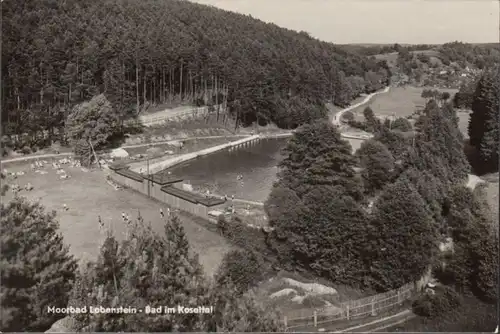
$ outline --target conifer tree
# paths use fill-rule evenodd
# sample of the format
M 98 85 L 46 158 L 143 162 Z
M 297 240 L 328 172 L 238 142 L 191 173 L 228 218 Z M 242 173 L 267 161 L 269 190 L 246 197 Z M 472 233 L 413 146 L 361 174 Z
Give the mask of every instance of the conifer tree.
M 498 119 L 500 104 L 500 65 L 485 71 L 478 83 L 473 97 L 472 108 L 472 112 L 469 123 L 468 131 L 471 145 L 475 147 L 479 153 L 482 162 L 489 164 L 496 170 L 498 165 L 499 135 L 499 117 Z
M 65 308 L 67 304 L 77 266 L 77 262 L 69 252 L 68 247 L 64 244 L 62 236 L 58 231 L 59 225 L 56 219 L 55 212 L 47 213 L 39 203 L 31 203 L 21 197 L 17 197 L 6 204 L 2 203 L 0 208 L 1 218 L 1 231 L 0 235 L 2 243 L 1 262 L 1 331 L 45 331 L 56 321 L 65 315 L 48 311 L 48 307 Z
M 105 307 L 128 305 L 143 309 L 147 306 L 183 306 L 187 307 L 208 306 L 226 308 L 226 305 L 236 305 L 236 299 L 242 296 L 234 290 L 226 294 L 218 295 L 219 287 L 212 286 L 204 275 L 196 254 L 191 254 L 186 236 L 179 219 L 172 215 L 165 227 L 165 235 L 157 235 L 150 227 L 145 225 L 141 217 L 132 223 L 126 239 L 118 243 L 109 232 L 102 246 L 98 260 L 86 266 L 79 275 L 70 305 L 74 306 L 89 305 L 101 305 Z M 270 314 L 248 308 L 256 302 L 249 300 L 244 308 L 227 307 L 232 311 L 225 314 L 183 314 L 182 312 L 154 314 L 147 314 L 140 312 L 133 314 L 86 314 L 73 316 L 79 323 L 79 327 L 91 331 L 159 332 L 164 331 L 215 331 L 219 328 L 236 328 L 243 331 L 253 330 L 258 331 L 265 330 L 270 327 L 259 328 L 259 323 L 265 327 L 269 323 L 277 323 Z M 246 316 L 252 320 L 260 317 L 260 323 L 241 320 Z

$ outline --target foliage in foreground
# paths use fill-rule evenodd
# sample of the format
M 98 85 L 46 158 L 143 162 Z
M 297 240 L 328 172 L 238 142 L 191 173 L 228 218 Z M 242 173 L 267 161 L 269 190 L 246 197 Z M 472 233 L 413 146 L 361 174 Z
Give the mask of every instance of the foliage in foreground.
M 251 296 L 236 294 L 235 287 L 228 283 L 214 287 L 204 276 L 196 255 L 190 255 L 189 245 L 179 219 L 174 216 L 165 224 L 165 232 L 162 236 L 154 233 L 149 226 L 145 226 L 141 218 L 132 223 L 126 240 L 119 242 L 111 234 L 106 237 L 97 261 L 88 265 L 79 275 L 70 305 L 74 306 L 87 305 L 101 305 L 105 307 L 124 305 L 133 305 L 140 308 L 150 305 L 154 306 L 167 305 L 174 308 L 178 305 L 187 307 L 214 306 L 214 314 L 184 314 L 180 313 L 151 315 L 141 313 L 121 315 L 117 314 L 84 314 L 75 316 L 83 328 L 92 331 L 124 331 L 128 332 L 141 331 L 151 332 L 174 331 L 280 331 L 278 319 L 273 313 L 258 305 Z
M 59 307 L 66 307 L 77 267 L 77 262 L 70 254 L 58 230 L 59 226 L 54 212 L 47 213 L 39 203 L 31 203 L 19 196 L 6 204 L 2 204 L 0 208 L 1 218 L 1 228 L 0 232 L 2 248 L 1 257 L 1 331 L 45 331 L 56 321 L 62 318 L 65 314 L 47 313 L 47 306 Z
M 491 230 L 493 225 L 488 205 L 484 199 L 480 189 L 473 192 L 464 187 L 454 187 L 450 197 L 450 207 L 447 219 L 447 224 L 454 242 L 454 251 L 445 268 L 439 272 L 441 281 L 454 286 L 462 293 L 473 293 L 480 299 L 487 302 L 493 302 L 497 301 L 498 273 L 498 235 Z
M 487 304 L 480 301 L 473 297 L 463 297 L 463 301 L 459 307 L 454 308 L 438 317 L 429 318 L 425 317 L 419 317 L 409 320 L 402 324 L 386 330 L 390 332 L 413 332 L 420 333 L 443 332 L 493 332 L 497 325 L 498 313 L 497 305 L 493 304 Z
M 264 273 L 263 261 L 257 253 L 253 251 L 234 250 L 225 255 L 218 271 L 215 276 L 215 280 L 219 286 L 223 286 L 226 284 L 231 284 L 234 288 L 234 292 L 238 294 L 242 294 L 261 281 Z
M 420 316 L 432 318 L 439 317 L 448 312 L 461 306 L 462 302 L 461 296 L 451 288 L 446 286 L 438 286 L 434 289 L 434 293 L 426 292 L 413 302 L 412 307 L 414 313 Z

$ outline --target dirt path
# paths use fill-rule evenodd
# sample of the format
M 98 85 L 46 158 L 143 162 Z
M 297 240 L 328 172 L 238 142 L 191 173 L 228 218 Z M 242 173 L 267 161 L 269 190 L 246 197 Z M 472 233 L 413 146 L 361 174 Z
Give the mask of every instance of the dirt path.
M 343 114 L 346 112 L 356 108 L 367 103 L 376 95 L 389 92 L 390 88 L 390 86 L 389 86 L 384 89 L 380 91 L 372 93 L 367 96 L 366 96 L 364 100 L 360 102 L 350 106 L 338 112 L 333 116 L 332 123 L 335 125 L 340 125 L 340 120 Z
M 166 144 L 172 143 L 184 140 L 195 140 L 214 139 L 230 137 L 249 137 L 249 135 L 231 135 L 229 136 L 208 136 L 200 137 L 182 138 L 174 139 L 166 141 L 162 141 L 151 143 L 147 143 L 131 145 L 127 145 L 118 147 L 119 148 L 127 149 L 128 148 L 136 148 L 161 145 Z M 71 152 L 63 152 L 65 153 L 51 154 L 45 154 L 33 155 L 17 157 L 18 158 L 2 159 L 0 163 L 5 164 L 16 162 L 29 161 L 39 159 L 57 158 L 58 157 L 72 156 L 74 154 Z

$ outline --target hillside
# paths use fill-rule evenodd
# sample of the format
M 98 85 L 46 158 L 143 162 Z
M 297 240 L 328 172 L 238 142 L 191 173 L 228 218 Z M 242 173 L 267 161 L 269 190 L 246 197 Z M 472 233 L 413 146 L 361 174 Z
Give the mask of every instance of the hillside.
M 356 50 L 360 53 L 370 55 L 378 50 L 382 52 L 371 56 L 380 61 L 386 61 L 392 72 L 397 75 L 396 83 L 409 83 L 420 86 L 433 86 L 445 88 L 458 88 L 477 77 L 484 68 L 493 66 L 500 58 L 500 47 L 496 44 L 470 44 L 458 42 L 453 42 L 437 46 L 410 46 L 406 47 L 400 46 L 377 46 L 369 47 L 364 50 Z
M 310 37 L 305 33 L 300 33 L 262 22 L 251 17 L 185 1 L 137 0 L 69 0 L 65 1 L 45 0 L 31 0 L 23 1 L 7 0 L 2 3 L 3 16 L 2 87 L 5 96 L 2 102 L 3 134 L 50 132 L 64 126 L 64 120 L 74 106 L 103 92 L 123 118 L 134 117 L 148 106 L 165 103 L 174 104 L 218 105 L 224 104 L 240 124 L 247 125 L 255 121 L 264 124 L 272 122 L 284 128 L 289 128 L 325 115 L 324 102 L 331 101 L 340 106 L 345 106 L 361 93 L 375 91 L 387 83 L 389 75 L 384 62 L 379 62 Z

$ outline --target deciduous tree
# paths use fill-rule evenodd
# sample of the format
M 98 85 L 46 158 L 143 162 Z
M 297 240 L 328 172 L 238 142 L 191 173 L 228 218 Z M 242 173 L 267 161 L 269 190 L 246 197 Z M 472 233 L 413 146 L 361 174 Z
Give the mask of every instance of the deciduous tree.
M 363 170 L 361 173 L 363 178 L 365 190 L 369 192 L 372 192 L 380 189 L 391 180 L 394 169 L 394 158 L 385 145 L 375 140 L 371 139 L 362 143 L 361 147 L 356 153 L 360 160 L 360 165 Z
M 437 234 L 431 217 L 427 209 L 424 201 L 407 178 L 401 177 L 394 183 L 385 188 L 383 194 L 379 197 L 374 205 L 372 218 L 370 220 L 366 253 L 371 261 L 371 266 L 370 274 L 374 287 L 380 290 L 389 290 L 399 287 L 404 284 L 418 280 L 431 264 L 433 257 L 436 253 Z

